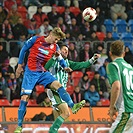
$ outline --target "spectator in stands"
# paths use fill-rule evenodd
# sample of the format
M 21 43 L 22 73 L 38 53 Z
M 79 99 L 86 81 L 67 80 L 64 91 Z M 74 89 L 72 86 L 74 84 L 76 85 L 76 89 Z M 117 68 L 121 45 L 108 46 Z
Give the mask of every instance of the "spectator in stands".
M 77 85 L 74 89 L 74 91 L 71 95 L 71 97 L 74 103 L 76 103 L 80 102 L 84 99 L 84 95 L 83 94 L 85 93 L 81 92 L 79 85 L 78 87 Z
M 91 80 L 90 84 L 96 85 L 95 86 L 96 90 L 99 94 L 101 99 L 102 98 L 108 99 L 109 97 L 109 93 L 107 91 L 107 87 L 104 79 L 101 78 L 99 72 L 97 72 L 99 71 L 95 72 L 94 78 Z
M 57 25 L 56 26 L 60 28 L 62 28 L 60 29 L 64 32 L 66 32 L 67 28 L 63 22 L 64 21 L 62 17 L 59 17 L 57 23 Z
M 76 40 L 79 34 L 81 33 L 80 30 L 79 26 L 77 26 L 77 22 L 75 18 L 72 18 L 71 21 L 71 23 L 68 27 L 68 29 L 72 38 L 74 38 Z
M 18 45 L 16 39 L 15 41 L 13 37 L 15 37 L 11 34 L 8 34 L 7 39 L 7 40 L 9 43 L 10 48 L 9 46 L 10 49 L 9 52 L 10 50 L 10 57 L 18 57 L 19 53 Z M 15 51 L 15 52 L 14 53 L 14 51 Z
M 42 6 L 38 6 L 37 8 L 37 12 L 33 15 L 33 17 L 36 21 L 38 26 L 41 26 L 43 23 L 45 18 L 46 19 L 47 18 L 48 20 L 48 18 L 46 14 L 42 12 Z
M 2 99 L 5 95 L 8 100 L 10 103 L 11 98 L 10 95 L 11 91 L 10 90 L 7 86 L 7 84 L 5 78 L 3 76 L 1 70 L 0 73 L 0 95 L 2 95 Z
M 44 100 L 44 101 L 39 104 L 40 106 L 47 107 L 52 107 L 52 104 L 49 98 L 48 99 L 48 95 Z
M 20 36 L 21 34 L 22 36 L 22 34 L 26 36 L 27 39 L 28 34 L 28 30 L 27 29 L 23 23 L 23 22 L 22 18 L 19 18 L 17 24 L 13 27 L 13 31 L 14 39 L 19 40 Z
M 125 5 L 126 11 L 125 11 L 128 17 L 127 21 L 131 19 L 133 19 L 133 1 L 131 0 L 125 0 Z
M 53 27 L 49 24 L 49 20 L 46 18 L 45 18 L 42 25 L 41 25 L 39 29 L 40 29 L 40 31 L 39 35 L 42 36 L 48 36 L 50 32 L 51 30 L 52 32 Z
M 97 0 L 96 3 L 96 7 L 99 7 L 102 14 L 103 15 L 105 16 L 105 19 L 109 19 L 110 17 L 110 4 L 109 0 Z
M 105 18 L 104 13 L 103 15 L 99 7 L 96 8 L 97 14 L 97 16 L 95 20 L 91 23 L 94 31 L 99 32 L 104 32 L 105 34 L 106 30 L 106 27 L 105 29 L 104 22 Z
M 75 47 L 76 45 L 76 48 L 78 52 L 79 53 L 82 48 L 83 50 L 84 45 L 85 41 L 84 43 L 85 39 L 85 36 L 83 34 L 79 34 L 77 39 L 76 42 L 77 40 Z
M 39 6 L 43 6 L 42 2 L 41 4 L 39 0 L 25 0 L 24 4 L 27 8 L 31 5 Z
M 72 4 L 76 7 L 79 7 L 79 1 L 77 0 L 65 0 L 66 4 L 66 6 L 70 7 Z
M 10 9 L 9 12 L 8 17 L 7 17 L 11 25 L 14 26 L 18 23 L 20 17 L 21 18 L 22 17 L 20 13 L 18 13 L 17 8 L 18 7 L 14 5 L 11 7 L 11 11 Z
M 88 75 L 89 74 L 84 73 L 83 77 L 81 78 L 78 85 L 79 85 L 81 91 L 84 92 L 87 90 L 88 90 L 88 89 L 90 85 L 90 81 Z
M 71 37 L 71 36 L 69 31 L 66 31 L 66 37 L 64 41 L 64 43 L 68 46 L 70 42 L 76 41 Z
M 9 64 L 9 59 L 7 58 L 2 65 L 2 72 L 5 79 L 7 80 L 7 78 L 9 78 L 10 73 L 8 72 Z
M 6 19 L 5 19 L 2 25 L 2 38 L 5 40 L 7 40 L 9 33 L 10 35 L 11 33 L 12 37 L 14 36 L 12 35 L 13 33 L 12 32 L 12 28 L 8 20 Z
M 126 10 L 124 2 L 124 0 L 112 0 L 111 3 L 110 11 L 111 13 L 111 17 L 113 21 L 114 21 L 119 18 L 122 19 L 127 20 L 127 15 L 125 11 Z
M 54 27 L 56 26 L 58 19 L 60 16 L 60 15 L 56 10 L 57 7 L 56 6 L 52 6 L 52 11 L 47 14 L 50 24 L 51 25 Z
M 79 53 L 80 57 L 79 55 L 79 61 L 85 61 L 89 59 L 93 56 L 93 53 L 90 47 L 90 45 L 87 41 L 84 45 L 84 47 L 81 51 L 80 49 L 80 55 Z
M 95 71 L 99 71 L 97 70 L 102 66 L 103 66 L 105 59 L 107 59 L 108 58 L 106 48 L 105 50 L 103 44 L 99 43 L 97 46 L 97 49 L 95 53 L 97 53 L 101 54 L 101 56 L 94 65 Z
M 67 27 L 68 26 L 71 24 L 71 19 L 74 18 L 74 14 L 70 12 L 70 8 L 71 7 L 67 6 L 66 5 L 64 13 L 62 15 L 63 21 L 64 19 L 64 23 Z
M 16 6 L 17 8 L 17 5 L 16 0 L 4 0 L 3 4 L 5 9 L 9 12 L 11 9 L 12 11 L 12 6 Z
M 80 28 L 81 34 L 82 34 L 86 37 L 84 38 L 89 38 L 91 34 L 91 30 L 89 22 L 85 21 L 84 22 L 81 26 Z
M 129 47 L 127 45 L 125 48 L 125 56 L 124 57 L 125 61 L 133 66 L 133 55 Z
M 8 13 L 3 7 L 1 3 L 0 5 L 0 25 L 2 25 L 2 24 L 7 17 Z
M 6 50 L 3 49 L 3 45 L 4 44 L 0 43 L 0 66 L 2 66 L 2 65 L 5 61 L 7 58 L 8 60 L 9 54 Z
M 106 69 L 107 66 L 111 60 L 110 59 L 106 59 L 104 62 L 103 66 L 100 67 L 98 71 L 100 75 L 101 78 L 105 80 L 106 85 L 108 93 L 110 91 L 111 87 L 108 80 Z
M 84 98 L 86 101 L 86 106 L 92 106 L 93 107 L 94 106 L 98 106 L 100 101 L 100 97 L 98 93 L 95 88 L 95 85 L 93 84 L 91 84 L 89 88 L 88 87 L 88 91 L 87 89 L 86 92 L 84 94 Z
M 24 45 L 26 41 L 26 37 L 25 34 L 21 33 L 23 34 L 20 34 L 20 39 L 19 37 L 18 43 L 17 41 L 19 52 L 23 46 Z
M 30 21 L 29 25 L 28 26 L 28 35 L 29 33 L 30 37 L 36 35 L 38 35 L 40 33 L 39 26 L 37 24 L 35 19 L 33 17 Z
M 111 61 L 108 59 L 106 59 L 103 65 L 103 66 L 100 67 L 98 71 L 102 79 L 106 79 L 107 78 L 106 67 L 109 63 Z
M 94 52 L 95 51 L 96 51 L 97 44 L 99 41 L 97 35 L 96 37 L 96 32 L 93 30 L 92 30 L 89 37 L 88 35 L 86 39 L 89 41 L 91 41 L 91 44 L 90 44 Z
M 75 47 L 75 44 L 71 42 L 69 44 L 69 48 L 68 59 L 74 61 L 78 62 L 77 61 L 79 60 L 78 53 Z
M 112 33 L 111 32 L 107 32 L 106 34 L 106 38 L 103 40 L 106 42 L 107 48 L 107 54 L 109 58 L 110 45 L 113 40 L 114 42 L 113 36 L 112 38 Z
M 45 121 L 47 117 L 47 116 L 44 112 L 40 112 L 40 114 L 37 114 L 30 120 L 35 121 Z
M 17 79 L 15 78 L 15 74 L 14 73 L 10 73 L 9 79 L 7 80 L 8 86 L 8 87 L 11 91 L 11 102 L 14 98 L 15 100 L 15 96 L 20 94 L 16 94 L 17 84 Z

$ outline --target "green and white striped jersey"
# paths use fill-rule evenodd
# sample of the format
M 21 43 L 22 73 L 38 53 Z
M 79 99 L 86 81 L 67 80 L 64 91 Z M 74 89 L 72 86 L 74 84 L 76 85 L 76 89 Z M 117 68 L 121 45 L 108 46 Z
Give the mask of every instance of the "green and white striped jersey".
M 57 61 L 56 59 L 55 64 L 51 65 L 53 66 L 49 68 L 49 70 L 52 74 L 53 76 L 57 78 L 57 79 L 62 85 L 66 90 L 66 87 L 68 79 L 68 73 L 65 71 L 64 70 L 60 65 L 60 64 L 58 60 Z M 68 67 L 69 65 L 69 64 L 68 60 L 65 60 L 67 65 Z
M 109 63 L 109 64 L 107 68 L 107 73 L 110 84 L 112 85 L 114 82 L 119 80 L 121 85 L 120 95 L 119 96 L 118 100 L 116 104 L 117 109 L 123 109 L 120 111 L 127 112 L 133 112 L 133 67 L 129 64 L 122 58 L 118 58 L 113 61 L 114 62 Z
M 45 67 L 45 69 L 50 71 L 54 77 L 56 77 L 58 81 L 62 84 L 65 89 L 66 89 L 68 80 L 68 73 L 65 71 L 64 70 L 60 65 L 58 60 L 53 58 L 51 58 L 46 64 L 44 67 Z M 88 68 L 94 61 L 93 62 L 91 58 L 90 60 L 83 62 L 74 62 L 67 59 L 65 59 L 67 66 L 68 67 L 70 67 L 73 71 L 75 70 L 79 70 L 83 68 Z

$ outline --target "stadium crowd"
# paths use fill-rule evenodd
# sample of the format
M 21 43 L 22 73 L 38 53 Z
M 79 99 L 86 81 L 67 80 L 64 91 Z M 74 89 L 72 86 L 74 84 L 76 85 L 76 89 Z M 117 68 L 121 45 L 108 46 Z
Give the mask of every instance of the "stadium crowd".
M 66 39 L 58 44 L 65 44 L 69 46 L 69 52 L 68 59 L 75 61 L 85 61 L 91 58 L 95 52 L 101 54 L 101 56 L 90 68 L 77 71 L 78 74 L 82 72 L 81 76 L 77 79 L 73 76 L 76 72 L 69 73 L 68 91 L 72 98 L 75 103 L 79 102 L 84 99 L 86 100 L 86 106 L 102 106 L 107 99 L 107 106 L 109 105 L 110 91 L 110 86 L 107 79 L 106 68 L 107 64 L 111 61 L 109 57 L 109 49 L 110 43 L 116 39 L 113 35 L 113 33 L 118 31 L 114 28 L 112 32 L 107 30 L 105 23 L 104 23 L 106 19 L 111 19 L 114 24 L 117 19 L 125 20 L 128 23 L 133 17 L 133 4 L 132 0 L 78 0 L 22 0 L 0 0 L 0 99 L 6 98 L 11 104 L 14 99 L 20 99 L 20 88 L 23 76 L 23 75 L 17 80 L 15 76 L 15 71 L 17 64 L 19 52 L 22 47 L 27 39 L 35 35 L 47 36 L 51 30 L 55 27 L 60 27 L 65 34 L 66 32 Z M 36 101 L 39 106 L 50 107 L 51 103 L 46 94 L 46 89 L 38 93 L 37 90 L 38 87 L 42 87 L 37 85 L 34 90 L 31 99 L 36 99 Z M 91 22 L 84 21 L 82 17 L 82 11 L 87 7 L 92 7 L 96 9 L 97 13 L 97 17 L 95 21 Z M 125 50 L 125 55 L 124 59 L 133 66 L 133 55 L 132 46 L 126 45 Z M 121 34 L 123 33 L 118 33 L 119 39 L 121 39 Z M 29 11 L 32 6 L 34 10 L 31 12 Z M 126 32 L 130 32 L 130 28 L 127 28 Z

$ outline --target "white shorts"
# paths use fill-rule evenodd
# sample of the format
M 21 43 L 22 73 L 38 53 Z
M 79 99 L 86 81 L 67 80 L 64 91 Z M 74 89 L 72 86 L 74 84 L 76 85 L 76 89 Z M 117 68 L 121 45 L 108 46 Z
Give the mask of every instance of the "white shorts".
M 117 117 L 115 121 L 112 125 L 110 129 L 109 133 L 133 133 L 133 113 L 129 113 L 125 112 L 121 113 L 119 112 Z
M 58 93 L 58 92 L 48 89 L 47 90 L 47 94 L 52 103 L 52 106 L 55 107 L 56 107 L 60 104 L 66 102 L 62 100 Z

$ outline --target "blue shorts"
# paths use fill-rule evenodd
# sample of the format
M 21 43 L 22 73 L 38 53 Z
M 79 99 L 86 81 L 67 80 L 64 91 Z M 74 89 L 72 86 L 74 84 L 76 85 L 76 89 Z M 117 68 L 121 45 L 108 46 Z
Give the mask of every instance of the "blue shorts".
M 54 78 L 53 76 L 50 72 L 46 71 L 47 72 L 37 72 L 29 70 L 27 66 L 26 69 L 27 70 L 25 70 L 23 79 L 21 91 L 21 95 L 28 94 L 26 95 L 30 95 L 32 92 L 36 84 L 44 85 L 45 89 L 46 87 L 46 86 L 56 80 L 55 76 Z

